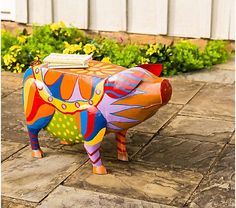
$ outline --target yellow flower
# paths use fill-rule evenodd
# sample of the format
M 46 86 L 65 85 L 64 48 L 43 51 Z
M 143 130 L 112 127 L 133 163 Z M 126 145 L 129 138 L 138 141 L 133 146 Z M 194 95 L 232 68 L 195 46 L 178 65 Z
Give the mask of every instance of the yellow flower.
M 17 40 L 22 44 L 26 42 L 27 36 L 21 36 L 17 37 Z
M 22 71 L 22 69 L 19 63 L 18 62 L 14 68 L 14 71 L 12 72 L 17 73 L 21 73 Z
M 148 64 L 150 60 L 147 58 L 141 57 L 141 64 Z
M 50 25 L 50 29 L 53 31 L 56 31 L 60 29 L 60 28 L 64 28 L 65 26 L 64 22 L 62 21 L 58 22 L 60 23 L 54 23 Z
M 21 48 L 19 45 L 14 45 L 9 48 L 9 49 L 12 53 L 13 51 L 17 53 L 18 52 L 22 49 Z
M 151 44 L 149 48 L 146 52 L 146 55 L 150 55 L 150 56 L 155 53 L 157 52 L 158 46 L 157 44 Z
M 63 51 L 64 54 L 72 54 L 77 52 L 77 53 L 82 50 L 82 42 L 81 42 L 78 44 L 71 44 L 71 45 L 66 42 L 65 43 L 65 49 Z
M 104 57 L 101 61 L 101 62 L 106 63 L 111 63 L 110 58 L 108 57 Z
M 67 41 L 64 41 L 65 48 L 68 48 L 70 45 Z
M 53 31 L 55 31 L 59 29 L 60 28 L 58 24 L 56 23 L 54 23 L 50 25 L 50 29 Z
M 6 66 L 10 65 L 15 62 L 16 62 L 16 58 L 11 54 L 7 54 L 3 56 L 3 61 Z
M 96 46 L 92 44 L 86 44 L 83 49 L 83 50 L 85 53 L 86 54 L 91 54 L 92 53 L 96 50 Z
M 62 21 L 60 21 L 59 24 L 60 28 L 64 28 L 65 27 L 65 23 Z

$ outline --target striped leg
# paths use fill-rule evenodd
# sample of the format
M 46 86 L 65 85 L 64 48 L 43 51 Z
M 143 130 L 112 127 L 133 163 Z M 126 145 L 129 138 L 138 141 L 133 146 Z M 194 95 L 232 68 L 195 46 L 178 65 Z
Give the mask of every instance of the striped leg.
M 99 151 L 101 144 L 101 142 L 98 143 L 94 145 L 89 145 L 85 143 L 84 142 L 84 146 L 91 161 L 93 166 L 93 173 L 98 174 L 107 174 L 106 168 L 102 165 L 102 163 L 100 155 L 100 151 Z
M 43 152 L 40 148 L 40 146 L 38 140 L 38 136 L 39 130 L 37 129 L 33 129 L 28 127 L 28 130 L 30 142 L 32 150 L 32 157 L 38 158 L 42 158 L 43 156 Z
M 126 139 L 125 134 L 126 136 L 126 131 L 122 131 L 124 132 L 120 132 L 116 133 L 117 147 L 118 159 L 124 161 L 128 161 L 128 154 L 126 150 Z

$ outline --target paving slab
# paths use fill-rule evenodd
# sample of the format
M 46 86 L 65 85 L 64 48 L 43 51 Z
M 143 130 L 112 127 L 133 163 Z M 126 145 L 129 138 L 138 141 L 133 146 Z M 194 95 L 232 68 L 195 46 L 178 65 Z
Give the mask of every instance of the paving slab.
M 230 59 L 225 63 L 219 64 L 212 67 L 215 68 L 223 70 L 231 70 L 235 71 L 235 57 L 233 57 Z
M 183 205 L 190 195 L 190 194 L 196 187 L 202 178 L 202 174 L 184 170 L 174 170 L 176 171 L 155 168 L 151 166 L 146 165 L 133 162 L 123 162 L 110 160 L 104 162 L 108 170 L 109 174 L 105 175 L 100 175 L 90 174 L 88 170 L 91 170 L 91 164 L 87 164 L 72 174 L 64 183 L 65 186 L 76 187 L 82 189 L 94 191 L 98 191 L 102 193 L 107 193 L 125 197 L 165 204 L 179 207 Z
M 1 141 L 1 161 L 2 161 L 9 157 L 23 148 L 27 146 L 27 144 L 18 143 L 14 142 L 5 141 Z
M 139 207 L 148 208 L 175 208 L 172 206 L 162 205 L 160 204 L 148 202 L 144 201 L 121 197 L 109 194 L 106 194 L 79 189 L 71 187 L 61 186 L 61 185 L 55 189 L 46 200 L 43 201 L 41 205 L 38 206 L 38 208 L 46 208 L 50 207 L 63 208 L 85 208 L 83 207 L 96 208 L 112 207 L 121 208 L 141 208 Z
M 203 69 L 199 71 L 188 73 L 181 75 L 175 76 L 171 79 L 174 80 L 181 80 L 185 81 L 185 80 L 189 81 L 193 81 L 210 83 L 229 84 L 234 84 L 235 81 L 234 76 L 235 73 L 234 70 L 225 70 L 220 68 L 214 67 L 213 68 L 207 69 Z
M 149 142 L 149 141 L 153 136 L 153 134 L 142 133 L 138 132 L 128 132 L 127 135 L 126 145 L 128 154 L 129 154 L 129 158 L 133 158 L 131 157 L 142 148 L 145 144 Z M 117 143 L 114 134 L 109 134 L 104 137 L 104 138 L 102 142 L 101 148 L 100 150 L 102 157 L 117 158 Z M 83 143 L 78 143 L 80 144 L 72 145 L 61 145 L 61 149 L 69 151 L 72 151 L 81 153 L 86 154 Z
M 170 136 L 182 138 L 187 138 L 191 140 L 205 141 L 217 143 L 225 143 L 229 141 L 231 136 L 234 131 L 234 126 L 235 128 L 234 122 L 228 121 L 219 120 L 215 120 L 210 118 L 202 118 L 178 115 L 163 129 L 158 133 L 161 135 L 166 136 Z
M 18 153 L 15 156 L 8 159 L 2 164 L 2 195 L 8 197 L 24 200 L 32 202 L 39 202 L 45 197 L 54 189 L 73 172 L 84 163 L 88 159 L 84 155 L 78 154 L 70 154 L 62 152 L 55 151 L 47 148 L 43 148 L 43 150 L 46 154 L 46 157 L 39 159 L 32 158 L 30 148 L 26 148 Z
M 1 133 L 1 137 L 2 141 L 7 141 L 20 143 L 25 144 L 29 144 L 29 140 L 28 133 L 26 129 L 21 127 L 22 126 L 16 126 L 11 128 L 9 127 L 2 129 Z M 54 149 L 61 149 L 60 146 L 60 140 L 51 135 L 45 131 L 43 130 L 41 130 L 39 134 L 39 142 L 41 147 L 46 147 Z
M 170 169 L 176 168 L 183 169 L 191 170 L 202 173 L 206 173 L 209 169 L 211 165 L 219 154 L 223 147 L 223 144 L 220 145 L 206 142 L 194 141 L 187 139 L 176 138 L 170 137 L 165 137 L 157 136 L 148 144 L 142 152 L 135 156 L 135 160 L 139 162 L 143 162 L 143 163 L 152 165 L 153 167 L 157 167 L 162 168 L 166 167 Z
M 211 172 L 205 177 L 199 187 L 190 200 L 189 207 L 195 208 L 196 207 L 205 207 L 209 208 L 214 207 L 235 207 L 235 198 L 234 194 L 235 190 L 234 191 L 235 183 L 235 164 L 234 160 L 235 160 L 234 146 L 230 145 L 223 151 L 222 156 L 213 168 Z
M 17 90 L 20 90 L 22 88 L 23 74 L 16 74 L 9 72 L 1 72 L 1 87 L 2 97 L 4 97 L 8 95 Z
M 38 205 L 35 203 L 31 203 L 20 200 L 12 199 L 13 198 L 2 197 L 1 200 L 1 207 L 4 208 L 34 208 Z
M 175 104 L 186 104 L 201 88 L 204 84 L 203 82 L 195 82 L 184 80 L 172 80 L 170 77 L 170 82 L 172 86 L 172 96 L 170 101 L 168 102 Z
M 176 114 L 178 113 L 178 112 L 182 107 L 182 105 L 168 104 L 159 109 L 157 113 L 153 116 L 147 120 L 140 124 L 130 129 L 130 131 L 135 131 L 147 133 L 152 133 L 154 134 L 166 123 Z
M 235 113 L 234 105 L 235 107 L 234 95 L 235 91 L 234 90 L 234 85 L 209 84 L 206 84 L 190 102 L 186 105 L 184 107 L 180 112 L 180 114 L 196 116 L 212 117 L 224 120 L 229 120 L 234 121 Z
M 235 145 L 235 133 L 234 133 L 231 138 L 229 143 L 233 145 Z
M 22 103 L 21 93 L 19 92 L 15 92 L 6 97 L 1 100 L 2 113 L 1 117 L 2 123 L 1 122 L 2 129 L 6 128 L 7 127 L 14 127 L 17 125 L 24 127 L 25 120 L 24 111 Z

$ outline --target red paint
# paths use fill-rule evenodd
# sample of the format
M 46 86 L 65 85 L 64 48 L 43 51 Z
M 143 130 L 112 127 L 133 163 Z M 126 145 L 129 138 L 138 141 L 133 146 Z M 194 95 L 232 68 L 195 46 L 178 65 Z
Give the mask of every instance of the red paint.
M 97 110 L 96 108 L 91 107 L 91 109 L 88 109 L 88 117 L 87 124 L 87 128 L 86 132 L 84 136 L 85 139 L 91 135 L 93 131 L 94 127 L 94 122 Z
M 161 73 L 163 68 L 162 64 L 145 64 L 137 66 L 147 70 L 148 71 L 155 75 L 159 77 Z
M 170 99 L 172 94 L 172 88 L 168 80 L 164 79 L 161 83 L 161 90 L 160 88 L 162 100 L 162 104 L 166 104 Z
M 87 154 L 89 154 L 89 156 L 93 156 L 100 148 L 101 147 L 97 148 L 94 152 L 90 153 L 87 151 Z
M 37 136 L 33 134 L 30 132 L 28 132 L 30 137 L 37 139 Z
M 26 118 L 27 122 L 29 122 L 34 119 L 34 118 L 37 113 L 37 112 L 41 105 L 46 104 L 46 103 L 40 96 L 38 91 L 36 89 L 35 96 L 33 101 L 33 105 L 30 115 Z
M 101 159 L 100 156 L 94 161 L 91 160 L 93 164 L 95 164 Z
M 117 142 L 119 142 L 121 144 L 126 145 L 126 143 L 117 138 L 117 140 L 116 138 Z

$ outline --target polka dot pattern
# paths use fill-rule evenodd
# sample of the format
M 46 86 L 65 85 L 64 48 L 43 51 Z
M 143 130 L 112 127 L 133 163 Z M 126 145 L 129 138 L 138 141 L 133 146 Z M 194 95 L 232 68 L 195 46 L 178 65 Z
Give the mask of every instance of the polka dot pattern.
M 81 133 L 77 128 L 74 116 L 72 115 L 66 115 L 56 110 L 52 119 L 46 127 L 45 129 L 49 132 L 56 137 L 58 137 L 60 140 L 69 142 L 78 143 L 84 141 L 84 139 Z

